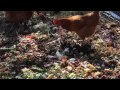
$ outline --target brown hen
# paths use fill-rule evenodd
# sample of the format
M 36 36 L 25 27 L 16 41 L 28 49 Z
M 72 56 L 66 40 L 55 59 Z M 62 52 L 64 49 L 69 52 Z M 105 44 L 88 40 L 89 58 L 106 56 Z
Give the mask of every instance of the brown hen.
M 31 11 L 5 11 L 5 17 L 7 20 L 8 21 L 15 23 L 19 23 L 24 22 L 28 20 L 32 17 L 33 12 Z
M 55 24 L 58 26 L 60 26 L 65 29 L 69 31 L 73 31 L 77 33 L 80 37 L 82 39 L 86 39 L 84 38 L 89 37 L 94 34 L 96 27 L 97 26 L 99 22 L 99 17 L 100 19 L 99 15 L 99 11 L 92 11 L 94 12 L 83 15 L 77 15 L 66 18 L 58 19 L 54 19 L 53 23 L 54 21 L 54 25 Z

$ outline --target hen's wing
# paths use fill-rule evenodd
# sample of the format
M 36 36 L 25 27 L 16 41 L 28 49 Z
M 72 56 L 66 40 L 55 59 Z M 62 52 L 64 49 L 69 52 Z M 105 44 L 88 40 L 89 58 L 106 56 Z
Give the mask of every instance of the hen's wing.
M 81 30 L 80 29 L 84 28 L 86 24 L 84 19 L 79 19 L 81 20 L 74 20 L 72 23 L 73 28 L 77 29 Z

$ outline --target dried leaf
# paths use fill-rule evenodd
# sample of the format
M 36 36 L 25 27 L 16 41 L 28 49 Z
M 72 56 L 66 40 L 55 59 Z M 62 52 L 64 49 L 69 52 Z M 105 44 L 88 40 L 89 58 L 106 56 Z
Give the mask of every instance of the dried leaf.
M 53 79 L 55 77 L 53 76 L 55 75 L 51 74 L 45 79 Z

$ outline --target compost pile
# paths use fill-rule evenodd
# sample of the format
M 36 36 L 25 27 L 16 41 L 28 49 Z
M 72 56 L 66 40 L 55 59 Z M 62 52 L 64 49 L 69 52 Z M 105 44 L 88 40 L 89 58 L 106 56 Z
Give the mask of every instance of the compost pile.
M 63 38 L 61 38 L 58 32 L 58 30 L 56 26 L 52 24 L 51 20 L 57 15 L 61 17 L 63 17 L 69 15 L 73 15 L 77 13 L 82 14 L 85 12 L 63 11 L 59 12 L 61 13 L 55 14 L 50 12 L 46 12 L 48 17 L 51 19 L 49 20 L 44 22 L 38 17 L 34 15 L 34 17 L 30 20 L 28 24 L 30 24 L 28 29 L 24 30 L 25 29 L 21 26 L 23 25 L 17 26 L 13 25 L 9 23 L 4 19 L 3 12 L 0 12 L 0 78 L 3 79 L 119 79 L 120 77 L 120 28 L 118 24 L 112 22 L 108 22 L 101 18 L 100 23 L 97 28 L 93 40 L 89 44 L 82 46 L 81 45 L 81 39 L 74 33 L 67 32 L 63 29 L 64 36 L 63 34 Z

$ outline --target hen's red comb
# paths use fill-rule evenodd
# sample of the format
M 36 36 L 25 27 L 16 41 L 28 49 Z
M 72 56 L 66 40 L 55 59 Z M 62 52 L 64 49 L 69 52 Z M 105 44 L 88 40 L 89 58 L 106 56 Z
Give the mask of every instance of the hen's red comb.
M 59 19 L 57 18 L 56 17 L 53 21 L 54 24 L 59 26 Z

